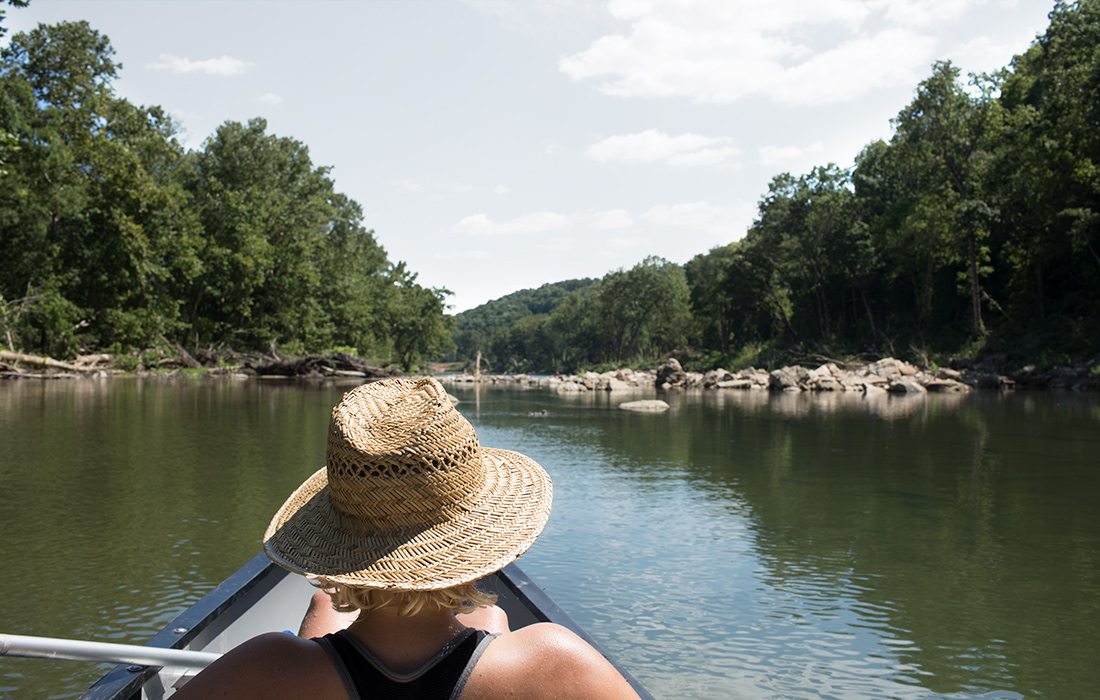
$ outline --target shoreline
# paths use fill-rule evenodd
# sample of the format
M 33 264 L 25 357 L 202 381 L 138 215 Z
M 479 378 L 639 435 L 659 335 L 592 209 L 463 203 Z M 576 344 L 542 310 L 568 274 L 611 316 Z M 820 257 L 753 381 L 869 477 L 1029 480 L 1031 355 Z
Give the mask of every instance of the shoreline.
M 846 363 L 830 362 L 811 368 L 796 364 L 770 369 L 752 367 L 731 372 L 721 368 L 704 372 L 686 371 L 674 358 L 657 367 L 646 369 L 622 368 L 608 371 L 550 375 L 512 374 L 487 374 L 479 375 L 426 372 L 448 385 L 483 384 L 549 389 L 562 393 L 633 391 L 644 389 L 664 391 L 703 390 L 709 391 L 840 392 L 907 394 L 938 393 L 969 393 L 975 390 L 1011 391 L 1016 389 L 1039 390 L 1100 391 L 1100 366 L 1089 363 L 1038 370 L 1033 364 L 1009 371 L 979 363 L 955 367 L 923 368 L 889 356 L 869 363 Z M 108 379 L 122 376 L 163 380 L 194 379 L 339 381 L 368 380 L 403 374 L 398 369 L 369 366 L 364 359 L 344 353 L 298 357 L 248 355 L 235 364 L 202 365 L 190 357 L 152 367 L 120 368 L 116 356 L 101 354 L 80 356 L 70 362 L 3 351 L 0 355 L 0 380 Z
M 674 358 L 654 369 L 621 368 L 616 370 L 555 375 L 501 374 L 475 376 L 470 374 L 446 375 L 439 378 L 445 384 L 491 384 L 546 388 L 562 393 L 633 391 L 644 389 L 667 391 L 691 390 L 799 392 L 853 392 L 868 395 L 887 393 L 897 395 L 935 393 L 965 394 L 977 390 L 1011 391 L 1016 389 L 1043 390 L 1100 391 L 1100 374 L 1090 366 L 1056 367 L 1041 372 L 1031 364 L 1015 370 L 999 371 L 978 364 L 971 367 L 923 369 L 902 360 L 887 357 L 868 363 L 839 365 L 831 361 L 814 368 L 792 365 L 771 370 L 752 367 L 736 371 L 718 369 L 701 372 L 685 371 Z

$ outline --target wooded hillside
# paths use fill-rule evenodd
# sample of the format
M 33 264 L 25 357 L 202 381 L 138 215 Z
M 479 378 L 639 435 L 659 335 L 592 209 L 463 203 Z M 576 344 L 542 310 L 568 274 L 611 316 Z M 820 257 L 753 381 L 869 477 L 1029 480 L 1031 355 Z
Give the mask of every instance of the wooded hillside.
M 1100 0 L 1056 3 L 1046 32 L 1004 69 L 991 75 L 962 76 L 949 62 L 937 63 L 893 122 L 893 137 L 866 145 L 850 169 L 828 163 L 802 175 L 777 174 L 760 201 L 757 218 L 744 238 L 696 256 L 682 267 L 652 258 L 629 270 L 614 271 L 595 284 L 570 293 L 551 313 L 529 316 L 496 331 L 481 347 L 497 371 L 559 371 L 600 364 L 645 364 L 673 351 L 704 366 L 768 363 L 786 353 L 896 355 L 927 361 L 982 357 L 1047 366 L 1092 359 L 1100 346 Z
M 0 55 L 0 322 L 0 340 L 12 350 L 44 353 L 59 357 L 100 349 L 117 352 L 178 343 L 188 348 L 280 349 L 290 354 L 345 348 L 380 362 L 414 366 L 450 349 L 449 318 L 443 314 L 447 290 L 423 288 L 403 263 L 393 263 L 365 225 L 359 204 L 335 190 L 328 168 L 314 164 L 304 143 L 269 133 L 264 119 L 223 123 L 197 151 L 185 151 L 175 137 L 176 127 L 161 107 L 133 105 L 111 88 L 121 69 L 108 39 L 84 22 L 62 22 L 14 35 Z

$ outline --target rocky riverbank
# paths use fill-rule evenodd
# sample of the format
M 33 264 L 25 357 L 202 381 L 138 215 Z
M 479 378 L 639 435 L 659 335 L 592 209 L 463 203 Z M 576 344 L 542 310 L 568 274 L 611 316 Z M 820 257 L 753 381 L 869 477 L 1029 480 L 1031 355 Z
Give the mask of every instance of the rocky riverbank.
M 828 363 L 812 368 L 794 365 L 772 370 L 749 368 L 733 372 L 722 369 L 700 372 L 685 371 L 677 360 L 671 359 L 656 369 L 642 370 L 624 368 L 606 372 L 534 377 L 526 375 L 451 375 L 441 379 L 452 384 L 483 383 L 545 388 L 564 393 L 595 391 L 626 391 L 642 389 L 681 390 L 691 389 L 796 392 L 858 392 L 868 395 L 880 393 L 905 394 L 946 393 L 967 393 L 975 389 L 1010 390 L 1017 388 L 1038 388 L 1084 390 L 1100 390 L 1100 376 L 1088 365 L 1039 371 L 1031 365 L 1008 373 L 982 366 L 963 366 L 952 368 L 923 369 L 899 359 L 888 357 L 868 364 L 842 367 L 835 363 Z
M 280 355 L 240 354 L 229 351 L 191 354 L 178 346 L 173 353 L 147 358 L 131 355 L 91 354 L 64 361 L 51 358 L 0 350 L 0 378 L 21 379 L 107 378 L 113 376 L 138 376 L 168 378 L 182 376 L 228 377 L 235 379 L 259 378 L 270 379 L 374 379 L 401 374 L 396 369 L 371 366 L 365 359 L 346 353 L 292 357 Z

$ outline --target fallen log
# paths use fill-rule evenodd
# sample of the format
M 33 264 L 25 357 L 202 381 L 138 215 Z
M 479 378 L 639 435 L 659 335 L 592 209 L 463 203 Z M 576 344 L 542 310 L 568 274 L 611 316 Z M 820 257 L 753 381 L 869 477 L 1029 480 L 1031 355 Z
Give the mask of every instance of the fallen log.
M 51 358 L 12 352 L 10 351 L 0 351 L 0 360 L 31 365 L 33 366 L 64 370 L 71 372 L 86 373 L 100 371 L 94 367 L 78 365 L 61 361 Z
M 344 353 L 335 353 L 322 356 L 315 355 L 277 361 L 265 360 L 257 361 L 253 360 L 245 362 L 245 367 L 252 369 L 260 377 L 282 376 L 287 377 L 315 377 L 334 376 L 370 378 L 381 378 L 393 374 L 385 369 L 369 366 L 363 359 Z

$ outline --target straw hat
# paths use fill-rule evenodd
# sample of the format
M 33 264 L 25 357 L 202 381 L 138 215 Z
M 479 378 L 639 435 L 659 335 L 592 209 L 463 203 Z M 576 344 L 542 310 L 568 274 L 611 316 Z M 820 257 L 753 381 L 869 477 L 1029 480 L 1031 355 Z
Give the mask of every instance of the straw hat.
M 433 378 L 395 378 L 364 384 L 345 394 L 333 411 L 328 435 L 327 464 L 303 483 L 276 513 L 264 536 L 264 550 L 274 562 L 296 573 L 318 576 L 347 585 L 404 591 L 441 589 L 477 580 L 504 567 L 529 548 L 548 520 L 553 489 L 547 473 L 530 458 L 512 451 L 481 447 L 472 426 L 452 405 L 444 388 Z

